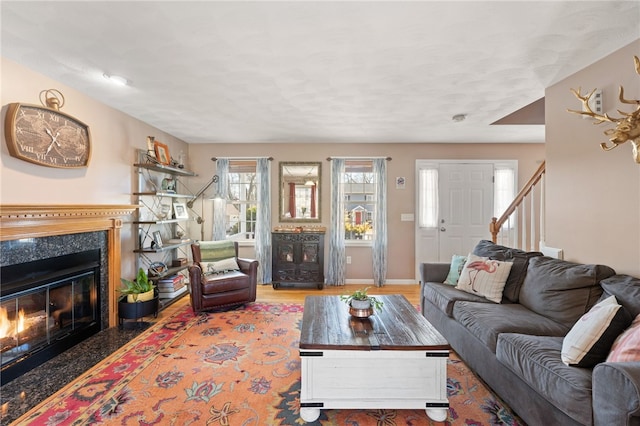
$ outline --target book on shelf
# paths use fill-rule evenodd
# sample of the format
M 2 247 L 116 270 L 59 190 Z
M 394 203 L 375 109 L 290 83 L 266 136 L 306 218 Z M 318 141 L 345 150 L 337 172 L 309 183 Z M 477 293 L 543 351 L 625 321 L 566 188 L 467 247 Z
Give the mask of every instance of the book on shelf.
M 158 292 L 160 298 L 173 298 L 180 295 L 181 294 L 185 293 L 187 291 L 187 287 L 188 286 L 184 285 L 183 286 L 173 291 L 165 291 L 159 290 L 159 294 Z
M 163 283 L 174 283 L 179 282 L 184 280 L 184 276 L 180 274 L 173 274 L 175 275 L 171 275 L 163 277 L 158 280 L 158 284 Z

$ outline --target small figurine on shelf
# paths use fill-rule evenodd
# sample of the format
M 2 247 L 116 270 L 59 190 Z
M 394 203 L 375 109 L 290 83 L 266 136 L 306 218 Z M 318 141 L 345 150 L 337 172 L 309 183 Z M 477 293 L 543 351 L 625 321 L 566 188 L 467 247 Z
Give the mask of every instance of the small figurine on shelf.
M 155 150 L 154 146 L 155 138 L 154 136 L 147 136 L 147 155 L 150 157 L 155 158 Z

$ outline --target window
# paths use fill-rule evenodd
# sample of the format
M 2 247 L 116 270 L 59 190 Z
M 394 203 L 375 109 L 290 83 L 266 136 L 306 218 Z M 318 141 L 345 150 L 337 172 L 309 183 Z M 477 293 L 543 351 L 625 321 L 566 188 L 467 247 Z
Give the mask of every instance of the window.
M 515 182 L 516 178 L 513 166 L 496 164 L 494 172 L 494 216 L 498 218 L 505 212 L 515 197 L 516 193 Z M 514 228 L 515 224 L 511 220 L 507 220 L 502 227 L 503 229 Z
M 419 206 L 418 211 L 418 226 L 422 228 L 434 228 L 438 226 L 439 207 L 438 202 L 438 168 L 425 168 L 419 170 L 419 198 L 418 202 Z
M 345 173 L 342 182 L 344 193 L 345 240 L 372 240 L 375 229 L 375 220 L 374 213 L 377 187 L 373 170 L 373 161 L 369 160 L 345 160 Z
M 255 239 L 255 233 L 257 209 L 257 177 L 256 168 L 257 162 L 254 160 L 229 160 L 228 187 L 228 196 L 226 206 L 225 218 L 226 228 L 226 238 L 233 240 L 251 240 Z

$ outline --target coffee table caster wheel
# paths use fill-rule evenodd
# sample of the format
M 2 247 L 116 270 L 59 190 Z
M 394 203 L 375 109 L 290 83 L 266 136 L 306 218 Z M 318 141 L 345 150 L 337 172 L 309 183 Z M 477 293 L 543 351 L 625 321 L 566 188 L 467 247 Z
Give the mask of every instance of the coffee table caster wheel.
M 428 417 L 437 422 L 443 422 L 447 419 L 448 413 L 448 409 L 442 408 L 430 408 L 432 409 L 427 409 L 425 410 Z
M 300 411 L 300 417 L 306 422 L 313 422 L 317 420 L 319 418 L 320 414 L 320 409 L 316 408 L 301 408 Z

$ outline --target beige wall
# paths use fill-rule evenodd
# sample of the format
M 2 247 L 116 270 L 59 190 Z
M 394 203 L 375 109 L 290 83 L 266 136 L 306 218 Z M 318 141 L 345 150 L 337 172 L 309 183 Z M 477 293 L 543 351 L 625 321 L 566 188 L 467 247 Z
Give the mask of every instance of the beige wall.
M 640 53 L 640 41 L 631 45 L 548 89 L 546 95 L 547 144 L 517 145 L 466 144 L 454 145 L 426 144 L 349 144 L 210 144 L 188 146 L 189 160 L 200 176 L 192 179 L 191 187 L 198 189 L 215 171 L 211 156 L 273 156 L 273 195 L 277 194 L 277 162 L 282 161 L 321 161 L 323 165 L 322 215 L 324 225 L 328 224 L 328 198 L 329 164 L 325 157 L 332 156 L 392 156 L 389 166 L 390 183 L 397 176 L 407 177 L 407 187 L 402 192 L 391 185 L 389 191 L 390 264 L 388 278 L 398 280 L 411 279 L 413 275 L 413 222 L 400 222 L 400 213 L 414 212 L 414 168 L 416 159 L 519 159 L 520 183 L 524 183 L 544 156 L 547 160 L 547 219 L 546 234 L 548 246 L 563 248 L 567 259 L 582 262 L 598 262 L 612 266 L 619 272 L 640 276 L 640 166 L 632 162 L 629 143 L 609 152 L 601 151 L 598 144 L 606 139 L 602 132 L 607 127 L 594 125 L 566 112 L 566 108 L 578 108 L 579 103 L 568 90 L 572 87 L 603 88 L 606 108 L 613 114 L 620 105 L 617 101 L 617 85 L 622 84 L 631 98 L 640 95 L 640 77 L 633 70 L 632 56 Z M 151 134 L 167 144 L 172 152 L 179 152 L 186 144 L 161 131 L 89 98 L 66 86 L 8 60 L 2 58 L 1 93 L 3 124 L 7 103 L 38 103 L 38 95 L 42 89 L 57 88 L 64 93 L 67 103 L 63 110 L 90 125 L 93 139 L 93 153 L 89 168 L 77 170 L 61 170 L 34 165 L 9 157 L 3 134 L 1 146 L 0 203 L 105 204 L 131 203 L 135 177 L 132 165 L 135 148 L 144 148 L 147 135 Z M 370 278 L 370 255 L 366 248 L 348 248 L 354 261 L 348 270 L 348 278 Z M 127 224 L 123 230 L 123 276 L 131 276 L 134 267 L 132 251 L 134 246 L 133 225 Z M 274 204 L 272 215 L 277 225 L 277 211 Z
M 62 111 L 75 117 L 89 125 L 92 138 L 92 151 L 89 167 L 79 169 L 60 169 L 38 166 L 9 156 L 3 129 L 0 162 L 0 204 L 130 204 L 134 201 L 131 194 L 136 177 L 133 166 L 136 149 L 146 149 L 146 135 L 152 135 L 169 146 L 170 152 L 188 151 L 185 143 L 157 129 L 90 98 L 67 86 L 2 57 L 0 101 L 2 106 L 1 115 L 3 128 L 8 103 L 40 104 L 39 95 L 42 90 L 54 88 L 62 92 L 66 101 Z M 135 241 L 131 235 L 138 235 L 129 219 L 122 229 L 123 243 L 123 262 L 122 275 L 126 277 L 135 275 L 135 259 L 132 252 Z M 112 90 L 128 89 L 116 87 Z
M 330 156 L 387 156 L 393 158 L 388 164 L 388 196 L 389 262 L 387 279 L 402 282 L 414 282 L 414 222 L 403 222 L 399 219 L 402 213 L 415 213 L 415 163 L 417 159 L 438 159 L 447 160 L 482 159 L 493 160 L 516 159 L 519 164 L 519 183 L 525 183 L 544 159 L 544 144 L 539 144 L 190 144 L 189 149 L 189 165 L 200 176 L 192 179 L 193 187 L 197 189 L 203 186 L 215 172 L 215 163 L 211 162 L 211 157 L 273 157 L 271 172 L 272 182 L 272 197 L 278 197 L 278 162 L 283 161 L 317 161 L 322 163 L 321 204 L 322 225 L 329 226 L 330 210 L 330 162 L 325 160 Z M 347 255 L 352 257 L 352 263 L 347 266 L 347 280 L 362 279 L 372 279 L 371 249 L 367 247 L 347 247 Z M 272 226 L 279 225 L 277 203 L 272 203 Z M 406 189 L 400 190 L 395 188 L 395 177 L 406 177 Z M 205 214 L 206 236 L 211 236 L 211 216 Z M 251 255 L 250 251 L 245 248 L 242 254 Z M 215 189 L 211 188 L 207 194 L 213 195 Z M 487 223 L 487 239 L 490 237 Z M 200 204 L 196 203 L 195 207 L 199 210 Z
M 640 55 L 640 39 L 546 90 L 547 219 L 546 224 L 547 245 L 564 249 L 565 259 L 586 263 L 602 263 L 613 267 L 617 272 L 640 276 L 640 164 L 633 163 L 630 142 L 608 152 L 600 150 L 599 143 L 608 141 L 603 131 L 613 126 L 605 124 L 595 126 L 591 120 L 567 113 L 565 109 L 580 109 L 581 105 L 569 89 L 582 87 L 583 93 L 597 87 L 603 90 L 604 108 L 612 117 L 619 117 L 616 108 L 631 113 L 633 106 L 621 104 L 618 100 L 618 86 L 623 85 L 627 99 L 640 99 L 640 76 L 634 71 L 633 56 Z

